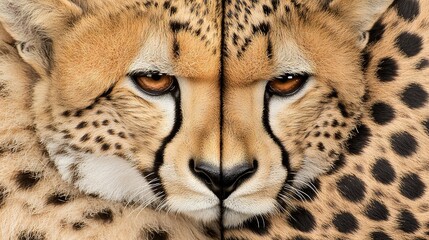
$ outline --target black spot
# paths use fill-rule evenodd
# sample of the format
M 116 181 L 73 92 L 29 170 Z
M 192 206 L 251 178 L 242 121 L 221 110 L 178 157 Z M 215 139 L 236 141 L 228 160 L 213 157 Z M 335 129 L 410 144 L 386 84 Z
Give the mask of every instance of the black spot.
M 101 145 L 103 146 L 100 148 L 104 151 L 106 151 L 110 149 L 110 144 L 105 143 Z
M 338 107 L 343 117 L 348 118 L 349 116 L 349 114 L 344 104 L 342 103 L 338 103 Z
M 266 50 L 267 54 L 267 56 L 270 60 L 272 58 L 273 54 L 273 48 L 272 43 L 270 39 L 268 39 L 267 48 L 267 52 Z
M 377 232 L 372 232 L 370 235 L 372 240 L 393 240 L 390 236 L 385 233 L 381 231 L 375 231 Z
M 418 70 L 422 70 L 428 67 L 429 65 L 429 60 L 427 59 L 423 59 L 416 65 L 416 69 Z
M 364 124 L 360 124 L 362 125 L 357 126 L 357 128 L 353 129 L 351 138 L 348 139 L 346 143 L 347 149 L 349 153 L 354 154 L 361 154 L 364 148 L 368 145 L 370 141 L 370 137 L 372 136 L 370 129 Z
M 105 223 L 111 223 L 113 220 L 113 212 L 111 211 L 112 210 L 107 208 L 95 213 L 88 213 L 86 216 L 86 218 L 101 221 Z
M 7 193 L 6 188 L 5 188 L 2 186 L 0 186 L 0 207 L 2 207 L 5 201 L 5 199 L 7 195 Z
M 148 239 L 149 240 L 168 240 L 168 233 L 162 230 L 157 230 L 159 231 L 153 230 L 152 230 L 147 233 Z
M 366 187 L 364 182 L 360 179 L 354 175 L 347 174 L 347 175 L 342 176 L 337 182 L 337 188 L 340 194 L 346 199 L 353 202 L 358 202 L 364 199 L 366 191 Z
M 60 205 L 64 204 L 70 201 L 71 198 L 70 195 L 63 193 L 55 193 L 50 196 L 49 196 L 47 200 L 47 204 Z
M 401 178 L 400 187 L 400 191 L 402 195 L 412 200 L 419 198 L 424 194 L 426 186 L 425 185 L 417 174 L 413 173 L 410 173 L 405 175 Z
M 170 8 L 170 14 L 171 16 L 177 13 L 177 7 L 173 6 Z
M 171 31 L 175 32 L 173 33 L 179 33 L 177 32 L 182 31 L 188 29 L 190 24 L 189 22 L 185 22 L 171 21 L 170 23 L 170 27 Z M 170 8 L 170 12 L 172 9 L 173 8 Z
M 85 142 L 89 140 L 90 139 L 90 135 L 87 133 L 83 135 L 80 139 L 81 142 Z
M 219 237 L 217 232 L 213 229 L 208 227 L 205 227 L 204 230 L 204 234 L 209 237 L 212 238 L 217 238 Z
M 339 125 L 339 124 L 338 120 L 334 119 L 332 122 L 331 126 L 334 127 L 338 127 Z
M 337 230 L 342 233 L 351 233 L 355 231 L 359 228 L 357 219 L 350 213 L 348 212 L 340 212 L 342 213 L 335 214 L 332 222 Z
M 368 45 L 370 44 L 374 44 L 381 40 L 384 34 L 385 30 L 385 26 L 380 19 L 380 20 L 377 21 L 369 32 L 369 36 Z
M 177 58 L 180 56 L 180 45 L 176 38 L 174 38 L 173 45 L 173 49 L 174 57 Z
M 340 131 L 338 131 L 334 134 L 334 138 L 337 140 L 341 140 L 342 139 L 342 135 Z
M 76 231 L 80 230 L 86 226 L 87 225 L 83 222 L 76 222 L 72 224 L 72 225 L 73 230 L 77 230 Z
M 164 9 L 169 9 L 171 5 L 171 2 L 169 1 L 165 1 L 163 5 Z
M 89 124 L 87 122 L 83 121 L 79 123 L 76 127 L 76 129 L 80 129 L 84 128 Z
M 73 135 L 72 135 L 68 133 L 63 136 L 64 139 L 69 139 L 73 138 Z
M 122 149 L 122 145 L 118 143 L 115 143 L 115 149 L 120 150 Z
M 278 7 L 279 3 L 279 0 L 271 0 L 271 3 L 273 7 L 273 10 L 276 11 Z
M 373 165 L 372 170 L 371 172 L 373 177 L 378 181 L 384 184 L 388 184 L 392 183 L 395 179 L 396 177 L 396 173 L 389 161 L 383 158 L 379 158 L 381 159 L 377 159 L 375 164 Z
M 371 55 L 368 51 L 364 51 L 363 53 L 362 51 L 361 58 L 361 64 L 362 72 L 366 72 L 367 69 L 371 60 Z
M 104 141 L 104 137 L 100 136 L 98 136 L 95 138 L 95 142 L 100 143 Z
M 110 129 L 107 131 L 110 135 L 114 135 L 115 133 L 116 132 L 112 129 Z
M 45 240 L 45 235 L 43 233 L 32 231 L 23 231 L 25 232 L 21 232 L 18 237 L 18 240 Z
M 71 111 L 67 110 L 68 111 L 64 111 L 62 114 L 62 116 L 67 117 L 69 117 L 71 115 Z
M 93 121 L 92 124 L 95 128 L 97 128 L 101 125 L 97 122 L 99 121 Z
M 323 152 L 325 149 L 325 147 L 322 142 L 320 142 L 317 144 L 318 150 Z
M 298 195 L 299 195 L 298 199 L 305 201 L 312 201 L 317 197 L 317 193 L 320 187 L 320 180 L 318 179 L 316 179 L 312 181 L 308 183 L 307 183 L 306 187 L 300 190 L 295 194 Z
M 336 89 L 333 89 L 331 93 L 328 93 L 330 94 L 326 96 L 329 98 L 338 98 L 338 93 Z
M 420 11 L 420 9 L 418 1 L 414 0 L 396 0 L 394 3 L 394 5 L 397 11 L 398 16 L 399 16 L 408 21 L 412 21 L 413 20 L 419 15 Z
M 383 102 L 379 102 L 374 104 L 373 104 L 371 108 L 371 113 L 374 120 L 377 124 L 384 125 L 388 123 L 394 119 L 395 115 L 395 110 L 389 105 Z
M 123 132 L 119 132 L 118 135 L 119 137 L 125 139 L 126 138 L 126 134 Z
M 407 233 L 412 233 L 416 231 L 416 230 L 420 228 L 420 224 L 419 223 L 413 214 L 409 210 L 403 209 L 400 213 L 397 218 L 398 228 L 403 231 Z
M 361 98 L 364 103 L 368 102 L 370 99 L 370 92 L 368 88 L 366 86 L 365 91 L 364 95 L 361 97 Z
M 370 219 L 377 221 L 387 220 L 389 216 L 390 215 L 388 210 L 384 204 L 376 200 L 371 200 L 371 201 L 365 210 L 365 215 Z
M 428 94 L 423 88 L 420 84 L 414 83 L 410 83 L 405 89 L 402 93 L 401 95 L 401 99 L 408 107 L 412 109 L 424 107 L 428 99 Z
M 252 25 L 253 33 L 254 34 L 261 33 L 263 35 L 267 35 L 270 30 L 270 26 L 269 23 L 263 22 L 258 25 Z
M 314 217 L 308 210 L 302 207 L 298 207 L 298 208 L 290 212 L 287 222 L 294 228 L 300 231 L 305 232 L 309 232 L 311 231 L 315 228 L 316 224 Z
M 77 117 L 81 117 L 83 114 L 83 110 L 79 110 L 75 112 L 74 116 Z
M 332 168 L 326 173 L 329 175 L 335 173 L 345 165 L 345 156 L 342 154 L 341 153 L 336 161 L 334 161 Z
M 398 66 L 397 62 L 393 58 L 387 57 L 382 59 L 381 59 L 377 67 L 377 76 L 380 81 L 385 82 L 393 81 L 398 75 Z
M 24 189 L 29 189 L 33 187 L 38 183 L 41 178 L 41 173 L 37 172 L 27 171 L 19 171 L 16 176 L 16 181 L 18 185 L 19 188 Z
M 257 216 L 243 223 L 243 227 L 251 231 L 256 234 L 260 235 L 264 235 L 268 233 L 270 226 L 270 222 L 268 219 L 258 216 Z
M 428 119 L 422 123 L 425 131 L 428 136 L 429 136 L 429 119 Z
M 392 148 L 394 152 L 401 156 L 406 157 L 410 156 L 416 152 L 418 145 L 418 144 L 414 137 L 410 133 L 406 132 L 397 132 L 392 135 L 390 140 L 391 144 L 391 148 Z
M 261 7 L 263 7 L 263 11 L 266 16 L 270 15 L 272 11 L 272 9 L 266 5 L 265 4 Z
M 103 120 L 102 123 L 103 126 L 108 126 L 109 124 L 109 120 Z
M 408 32 L 403 32 L 396 38 L 395 43 L 396 47 L 398 47 L 401 52 L 405 54 L 405 56 L 410 57 L 417 55 L 422 49 L 423 41 L 421 37 L 416 34 L 415 34 Z

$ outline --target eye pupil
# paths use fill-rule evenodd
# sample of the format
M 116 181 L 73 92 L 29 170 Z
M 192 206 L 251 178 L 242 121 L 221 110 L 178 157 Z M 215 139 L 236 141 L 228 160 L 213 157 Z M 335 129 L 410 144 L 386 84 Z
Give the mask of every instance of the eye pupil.
M 160 80 L 162 76 L 161 74 L 157 73 L 156 74 L 152 74 L 151 78 L 154 80 Z

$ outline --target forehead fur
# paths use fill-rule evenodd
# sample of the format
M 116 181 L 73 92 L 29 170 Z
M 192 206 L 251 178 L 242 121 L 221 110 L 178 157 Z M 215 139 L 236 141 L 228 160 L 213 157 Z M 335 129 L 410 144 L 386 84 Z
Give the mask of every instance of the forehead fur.
M 346 76 L 360 75 L 360 51 L 355 44 L 356 40 L 355 32 L 343 21 L 331 11 L 327 11 L 319 1 L 271 1 L 265 0 L 255 4 L 251 1 L 246 1 L 227 6 L 227 30 L 225 42 L 227 55 L 226 73 L 228 86 L 246 85 L 255 81 L 268 80 L 285 73 L 299 73 L 306 72 L 316 76 L 320 80 L 332 85 L 339 84 L 330 82 L 331 79 L 338 81 Z M 347 82 L 348 87 L 354 84 L 361 85 L 359 76 L 355 82 Z M 362 87 L 355 87 L 360 90 L 356 95 L 361 95 Z
M 191 79 L 206 80 L 213 81 L 219 72 L 219 48 L 220 42 L 218 28 L 219 20 L 215 1 L 166 1 L 162 3 L 152 2 L 129 1 L 129 4 L 107 4 L 94 13 L 85 15 L 80 19 L 60 38 L 54 41 L 54 57 L 55 65 L 52 72 L 54 88 L 60 91 L 58 95 L 59 100 L 71 105 L 83 105 L 92 100 L 119 80 L 125 77 L 145 46 L 152 43 L 157 43 L 152 45 L 163 50 L 168 53 L 167 62 L 174 71 L 174 75 Z M 83 96 L 87 96 L 87 102 L 80 98 L 76 98 L 76 92 L 81 92 Z M 150 51 L 158 52 L 157 48 Z

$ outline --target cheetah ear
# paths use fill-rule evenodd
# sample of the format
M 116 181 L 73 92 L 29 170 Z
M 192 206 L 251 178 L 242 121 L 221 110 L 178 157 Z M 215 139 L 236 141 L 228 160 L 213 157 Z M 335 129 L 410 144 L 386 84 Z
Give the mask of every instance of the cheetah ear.
M 74 21 L 82 15 L 82 9 L 74 3 L 68 0 L 0 0 L 0 20 L 6 30 L 15 41 L 21 56 L 26 62 L 33 66 L 38 73 L 43 75 L 49 72 L 51 65 L 51 60 L 53 48 L 53 41 L 65 33 L 66 29 L 70 27 Z
M 364 48 L 368 41 L 368 32 L 374 24 L 393 2 L 393 0 L 334 0 L 329 3 L 329 7 L 336 13 L 340 15 L 342 19 L 349 22 L 353 29 L 357 31 L 358 43 L 358 47 Z

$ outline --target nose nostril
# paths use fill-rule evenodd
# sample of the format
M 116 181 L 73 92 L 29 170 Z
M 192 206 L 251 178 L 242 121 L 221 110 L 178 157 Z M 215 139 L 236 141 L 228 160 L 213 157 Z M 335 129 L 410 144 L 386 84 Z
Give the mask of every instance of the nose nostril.
M 220 171 L 220 170 L 214 166 L 211 165 L 203 162 L 196 164 L 194 160 L 192 158 L 189 163 L 189 166 L 192 173 L 201 181 L 212 191 L 216 194 L 215 195 L 219 197 L 221 194 Z
M 202 162 L 196 163 L 192 158 L 189 162 L 189 167 L 192 173 L 210 189 L 219 199 L 224 200 L 244 182 L 248 179 L 257 171 L 258 167 L 258 163 L 255 159 L 252 164 L 248 164 L 248 163 L 240 165 L 228 170 L 224 170 L 222 173 L 222 180 L 221 177 L 220 169 L 212 165 Z
M 257 160 L 254 160 L 252 165 L 250 164 L 244 164 L 223 172 L 224 176 L 223 181 L 223 199 L 225 199 L 234 191 L 246 180 L 250 178 L 257 170 L 258 166 L 258 164 Z

